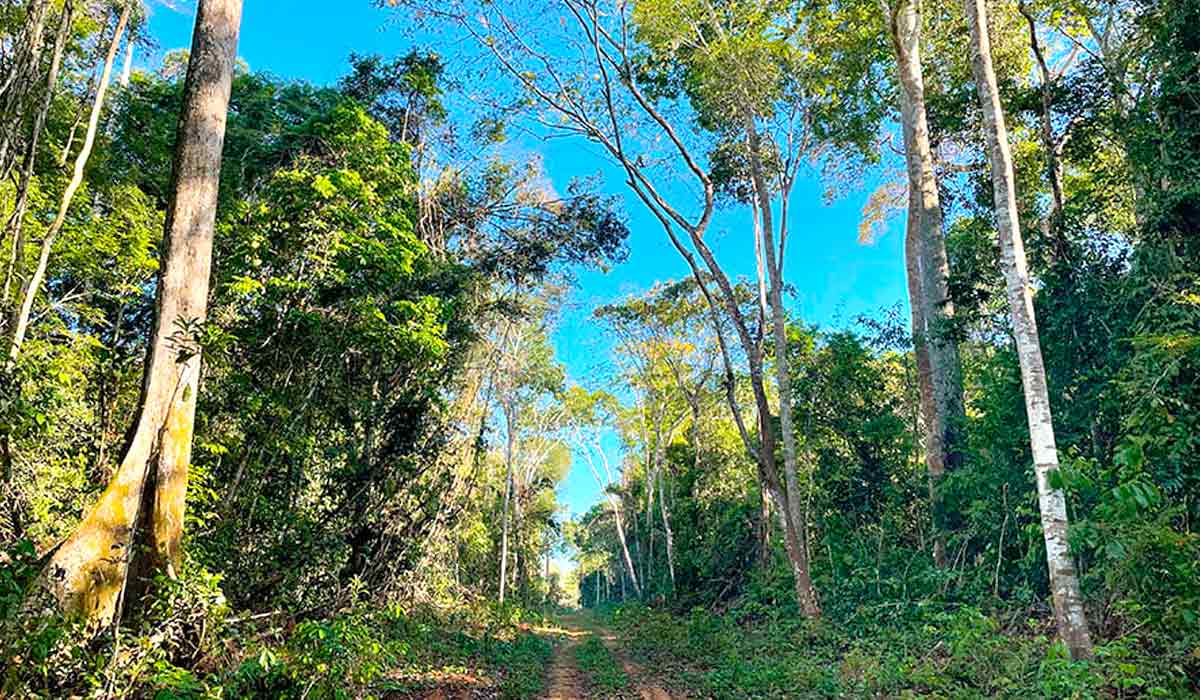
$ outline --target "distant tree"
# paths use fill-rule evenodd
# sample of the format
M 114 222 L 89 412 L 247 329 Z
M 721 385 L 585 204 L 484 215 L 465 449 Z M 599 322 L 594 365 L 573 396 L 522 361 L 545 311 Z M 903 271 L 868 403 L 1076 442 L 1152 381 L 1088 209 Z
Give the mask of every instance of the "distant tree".
M 921 44 L 923 18 L 918 0 L 881 1 L 893 50 L 899 86 L 900 118 L 904 144 L 908 195 L 908 208 L 905 259 L 924 428 L 924 452 L 928 469 L 931 506 L 934 516 L 934 562 L 946 567 L 944 508 L 940 485 L 945 472 L 961 465 L 965 444 L 965 421 L 961 361 L 959 355 L 954 301 L 950 294 L 950 271 L 943 229 L 943 215 L 929 126 Z

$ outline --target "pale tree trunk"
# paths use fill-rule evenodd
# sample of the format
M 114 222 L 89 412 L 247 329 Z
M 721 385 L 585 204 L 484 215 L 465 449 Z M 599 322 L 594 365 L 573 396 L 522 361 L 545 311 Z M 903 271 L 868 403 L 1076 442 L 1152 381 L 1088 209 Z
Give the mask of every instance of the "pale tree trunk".
M 898 0 L 892 8 L 884 3 L 897 64 L 900 86 L 901 117 L 905 147 L 909 197 L 909 208 L 905 247 L 910 303 L 912 310 L 914 346 L 919 375 L 920 402 L 924 423 L 924 443 L 934 527 L 934 562 L 945 567 L 945 516 L 940 483 L 946 472 L 960 466 L 962 459 L 962 435 L 965 419 L 960 355 L 952 326 L 955 310 L 949 292 L 949 263 L 942 231 L 943 218 L 928 125 L 920 46 L 921 20 L 916 0 Z
M 131 81 L 133 57 L 134 55 L 134 42 L 132 34 L 126 41 L 126 49 L 124 57 L 123 68 L 119 80 L 119 84 L 123 87 L 128 87 Z
M 638 597 L 641 598 L 641 587 L 628 544 L 619 497 L 613 494 L 609 494 L 608 498 L 613 514 L 618 536 L 627 570 L 628 577 Z M 621 583 L 624 589 L 624 577 Z M 621 597 L 625 598 L 624 590 Z
M 514 564 L 511 579 L 512 588 L 522 601 L 526 591 L 527 573 L 527 559 L 525 555 L 526 550 L 522 541 L 523 527 L 522 495 L 521 490 L 514 483 L 513 500 L 513 560 Z
M 1064 491 L 1051 483 L 1059 468 L 1047 383 L 1036 322 L 1031 286 L 1017 208 L 1012 158 L 991 55 L 985 0 L 966 0 L 966 14 L 970 32 L 973 71 L 979 97 L 993 178 L 996 216 L 1001 250 L 1001 264 L 1006 283 L 1014 337 L 1021 370 L 1054 610 L 1059 634 L 1074 659 L 1091 658 L 1093 651 L 1075 567 L 1067 539 L 1068 521 Z
M 656 463 L 653 468 L 647 476 L 647 498 L 645 522 L 645 529 L 647 545 L 642 556 L 642 580 L 648 586 L 652 585 L 654 566 L 654 521 L 653 517 L 656 485 L 655 478 L 659 468 Z
M 72 178 L 63 193 L 57 215 L 43 237 L 36 267 L 28 280 L 23 284 L 19 296 L 20 302 L 15 311 L 10 324 L 9 355 L 9 368 L 17 361 L 28 327 L 34 302 L 46 273 L 50 254 L 56 238 L 65 223 L 72 201 L 83 181 L 85 169 L 94 145 L 107 89 L 120 40 L 129 18 L 132 0 L 124 5 L 106 56 L 102 73 L 91 111 L 84 143 L 76 159 Z
M 108 625 L 119 615 L 130 583 L 130 595 L 143 584 L 136 574 L 159 570 L 176 577 L 181 561 L 181 539 L 200 367 L 200 353 L 191 334 L 206 315 L 221 158 L 242 7 L 241 0 L 201 0 L 198 8 L 176 144 L 170 201 L 167 209 L 154 324 L 136 426 L 115 476 L 76 531 L 56 550 L 42 578 L 63 611 L 85 615 L 94 625 Z
M 661 471 L 659 474 L 659 507 L 665 534 L 665 540 L 668 563 L 668 568 L 672 589 L 673 591 L 676 585 L 676 576 L 674 554 L 674 550 L 673 531 L 670 522 L 670 516 L 667 502 L 666 493 L 663 489 Z
M 584 450 L 587 461 L 594 477 L 602 490 L 606 492 L 606 496 L 613 514 L 619 542 L 628 576 L 637 596 L 641 598 L 641 588 L 629 547 L 625 527 L 623 515 L 623 509 L 620 499 L 616 494 L 608 493 L 608 487 L 613 482 L 612 473 L 602 447 L 598 442 L 594 446 L 602 461 L 607 479 L 602 479 L 599 472 L 595 467 L 590 453 L 591 447 L 579 441 L 579 447 Z M 624 599 L 625 576 L 621 578 L 623 590 L 622 597 Z
M 779 392 L 780 435 L 783 449 L 785 498 L 779 505 L 785 529 L 786 547 L 792 566 L 797 600 L 806 617 L 815 618 L 821 615 L 819 600 L 811 579 L 807 539 L 808 533 L 807 510 L 802 501 L 798 470 L 797 446 L 792 413 L 791 383 L 788 356 L 786 314 L 783 304 L 782 249 L 776 254 L 771 194 L 764 173 L 759 151 L 761 146 L 754 115 L 748 110 L 745 115 L 745 127 L 748 139 L 750 168 L 761 221 L 762 251 L 769 278 L 768 299 L 770 303 L 772 332 L 775 354 L 775 369 Z
M 516 420 L 513 413 L 514 409 L 511 401 L 505 404 L 506 430 L 506 445 L 505 456 L 506 466 L 505 487 L 502 510 L 502 535 L 499 578 L 499 601 L 502 605 L 506 599 L 509 547 L 509 539 L 510 523 L 509 514 L 513 488 L 514 455 L 515 451 L 515 430 Z
M 47 76 L 45 93 L 39 111 L 35 117 L 26 151 L 20 180 L 17 187 L 15 202 L 6 227 L 8 239 L 10 243 L 10 257 L 6 271 L 3 298 L 3 304 L 7 305 L 10 297 L 11 285 L 19 252 L 23 249 L 24 220 L 28 205 L 29 188 L 35 168 L 37 150 L 57 85 L 66 40 L 70 33 L 73 16 L 73 1 L 67 0 L 64 5 Z

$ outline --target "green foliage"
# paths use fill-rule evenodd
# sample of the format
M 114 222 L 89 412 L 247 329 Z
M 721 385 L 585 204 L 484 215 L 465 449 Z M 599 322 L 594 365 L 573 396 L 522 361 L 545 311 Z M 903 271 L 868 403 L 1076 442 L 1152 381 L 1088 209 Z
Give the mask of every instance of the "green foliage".
M 814 624 L 783 615 L 746 623 L 745 609 L 755 602 L 745 601 L 722 616 L 698 609 L 682 617 L 633 605 L 620 608 L 612 618 L 633 650 L 645 663 L 679 677 L 692 692 L 717 698 L 884 697 L 931 696 L 935 697 L 1096 698 L 1134 694 L 1149 697 L 1190 697 L 1189 685 L 1167 661 L 1137 650 L 1127 639 L 1098 647 L 1096 662 L 1071 662 L 1064 648 L 1045 636 L 1043 625 L 1032 619 L 1027 626 L 1019 618 L 1006 626 L 972 607 L 949 609 L 917 602 L 906 620 L 851 620 Z
M 391 692 L 409 692 L 441 684 L 444 677 L 471 675 L 506 699 L 536 697 L 553 648 L 550 641 L 526 631 L 494 608 L 406 609 L 397 607 L 358 606 L 333 616 L 289 621 L 272 616 L 230 616 L 216 576 L 188 567 L 179 581 L 157 579 L 143 614 L 121 629 L 119 635 L 91 638 L 72 622 L 48 619 L 37 622 L 37 643 L 14 647 L 12 637 L 5 636 L 7 653 L 19 648 L 23 657 L 6 656 L 6 675 L 0 680 L 6 697 L 51 698 L 95 694 L 175 700 L 214 700 L 219 698 L 336 699 L 386 695 Z M 513 607 L 512 616 L 522 621 L 533 615 Z

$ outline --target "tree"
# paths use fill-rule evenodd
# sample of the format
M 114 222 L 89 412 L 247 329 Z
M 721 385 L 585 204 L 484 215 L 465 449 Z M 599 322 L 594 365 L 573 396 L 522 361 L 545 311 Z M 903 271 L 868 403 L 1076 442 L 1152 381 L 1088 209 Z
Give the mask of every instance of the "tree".
M 590 392 L 580 386 L 572 386 L 562 396 L 566 440 L 574 449 L 574 455 L 582 455 L 597 485 L 601 490 L 612 514 L 625 572 L 638 598 L 643 595 L 643 585 L 639 578 L 629 546 L 623 505 L 620 492 L 621 484 L 620 474 L 614 472 L 602 443 L 602 432 L 615 407 L 615 398 L 601 391 Z
M 653 527 L 653 508 L 656 492 L 666 548 L 668 571 L 672 588 L 676 585 L 675 536 L 671 523 L 667 449 L 686 425 L 690 431 L 695 469 L 701 469 L 703 448 L 701 435 L 704 407 L 714 389 L 711 385 L 716 373 L 717 355 L 705 303 L 691 280 L 656 286 L 647 296 L 597 308 L 594 315 L 608 326 L 618 338 L 618 353 L 624 374 L 624 381 L 637 392 L 636 406 L 628 412 L 625 440 L 633 446 L 640 442 L 645 449 L 645 471 L 648 529 Z
M 43 237 L 37 262 L 33 271 L 22 286 L 9 323 L 9 372 L 17 360 L 27 331 L 34 300 L 40 290 L 47 268 L 53 245 L 64 224 L 75 195 L 83 183 L 85 170 L 95 143 L 105 97 L 110 81 L 114 63 L 123 34 L 130 17 L 133 0 L 124 3 L 109 45 L 93 102 L 83 144 L 75 160 L 73 175 L 62 195 L 57 215 Z M 13 249 L 18 252 L 22 248 L 21 231 L 19 226 L 14 229 Z M 14 255 L 13 265 L 19 256 L 19 252 Z
M 654 58 L 654 28 L 674 27 L 669 13 L 660 17 L 650 10 L 662 10 L 661 3 L 621 5 L 615 15 L 597 0 L 563 0 L 551 3 L 525 18 L 544 27 L 547 12 L 560 18 L 566 34 L 558 38 L 577 53 L 568 60 L 552 54 L 551 41 L 531 41 L 516 14 L 492 4 L 465 0 L 433 6 L 412 0 L 432 17 L 451 21 L 473 38 L 528 96 L 532 104 L 553 114 L 554 118 L 533 117 L 544 128 L 584 137 L 600 145 L 626 175 L 628 186 L 662 226 L 668 240 L 687 263 L 707 300 L 729 376 L 732 372 L 721 314 L 728 314 L 742 350 L 748 358 L 758 424 L 757 443 L 745 428 L 731 382 L 726 392 L 746 448 L 757 455 L 764 483 L 771 495 L 784 530 L 786 550 L 793 567 L 796 597 L 806 615 L 818 616 L 821 608 L 809 573 L 807 522 L 789 416 L 780 420 L 787 424 L 778 436 L 765 382 L 766 364 L 762 344 L 739 306 L 734 284 L 705 239 L 717 204 L 717 184 L 678 119 L 669 112 L 672 94 L 663 90 L 647 58 Z M 693 179 L 702 201 L 695 216 L 685 215 L 684 202 L 665 194 L 657 163 L 675 163 Z M 755 66 L 769 68 L 766 102 L 775 98 L 778 69 L 769 50 L 766 60 L 757 52 L 754 36 L 737 36 L 728 44 L 735 48 L 748 43 L 752 65 L 739 65 L 738 77 L 754 74 Z M 778 292 L 773 309 L 773 340 L 786 343 L 779 324 L 782 307 L 782 253 L 787 239 L 781 228 L 777 257 L 765 261 Z M 775 173 L 782 181 L 784 206 L 799 160 L 784 158 Z M 772 23 L 760 20 L 751 24 L 749 31 L 773 31 Z M 799 109 L 791 109 L 789 122 L 796 128 L 802 123 Z M 775 446 L 784 443 L 784 465 L 778 467 Z M 786 371 L 776 367 L 777 379 L 787 388 Z M 784 406 L 790 405 L 790 390 L 781 392 Z M 754 199 L 771 198 L 766 189 Z M 803 152 L 798 140 L 788 142 Z M 763 89 L 754 77 L 754 89 Z
M 961 367 L 954 323 L 955 309 L 949 288 L 950 270 L 942 228 L 943 218 L 927 114 L 921 47 L 922 17 L 917 0 L 882 1 L 895 58 L 899 85 L 900 112 L 908 185 L 908 208 L 905 259 L 925 437 L 924 451 L 929 475 L 930 500 L 934 518 L 934 562 L 946 567 L 944 514 L 940 483 L 946 471 L 955 469 L 962 461 L 965 421 Z
M 1006 282 L 1009 311 L 1020 367 L 1036 477 L 1042 527 L 1058 633 L 1075 659 L 1088 658 L 1093 652 L 1078 579 L 1068 540 L 1068 519 L 1045 370 L 1035 314 L 1031 280 L 1020 225 L 1011 148 L 991 54 L 985 0 L 966 0 L 966 15 L 969 28 L 973 72 L 979 99 L 992 174 L 995 214 L 1001 252 L 1001 268 Z
M 505 446 L 503 456 L 505 465 L 499 570 L 499 602 L 505 603 L 509 574 L 511 512 L 521 465 L 529 469 L 540 464 L 545 456 L 540 451 L 532 455 L 521 454 L 521 448 L 527 444 L 527 430 L 548 415 L 544 402 L 548 394 L 557 391 L 563 382 L 563 369 L 555 360 L 546 333 L 545 318 L 530 319 L 518 319 L 504 326 L 501 337 L 493 344 L 498 357 L 496 387 L 497 400 L 504 416 Z M 543 315 L 549 311 L 550 300 L 536 300 L 535 304 Z M 551 426 L 545 424 L 538 433 L 548 432 Z
M 241 0 L 201 0 L 197 14 L 177 138 L 171 190 L 164 235 L 164 253 L 158 283 L 157 310 L 137 423 L 115 476 L 76 531 L 55 550 L 42 579 L 63 610 L 81 614 L 95 625 L 105 627 L 119 616 L 129 591 L 140 591 L 145 583 L 137 578 L 159 570 L 174 579 L 181 564 L 181 539 L 200 370 L 200 336 L 206 314 L 221 157 L 242 9 Z

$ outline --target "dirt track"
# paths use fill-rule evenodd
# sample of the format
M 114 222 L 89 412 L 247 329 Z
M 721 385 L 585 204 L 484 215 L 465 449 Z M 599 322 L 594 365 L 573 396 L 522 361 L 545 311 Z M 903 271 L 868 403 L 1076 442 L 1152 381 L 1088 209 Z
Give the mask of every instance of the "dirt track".
M 629 660 L 615 634 L 599 625 L 592 617 L 582 614 L 560 617 L 558 629 L 546 631 L 558 634 L 562 640 L 557 646 L 547 677 L 545 700 L 598 700 L 598 696 L 589 693 L 587 675 L 578 666 L 575 653 L 576 647 L 590 635 L 596 636 L 613 654 L 623 667 L 630 680 L 630 689 L 616 697 L 640 698 L 644 700 L 684 700 L 683 696 L 670 694 L 654 679 L 649 677 L 644 670 Z

